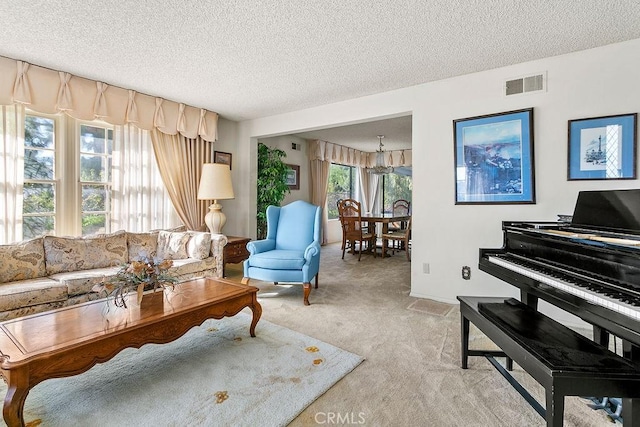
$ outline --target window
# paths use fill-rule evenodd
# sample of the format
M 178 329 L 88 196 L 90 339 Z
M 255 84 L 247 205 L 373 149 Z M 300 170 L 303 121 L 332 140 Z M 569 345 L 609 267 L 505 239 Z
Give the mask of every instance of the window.
M 80 161 L 80 179 L 82 203 L 82 235 L 109 232 L 111 205 L 112 159 L 113 145 L 113 129 L 81 124 L 79 133 Z
M 27 239 L 47 233 L 54 233 L 56 224 L 56 196 L 57 192 L 56 183 L 56 121 L 51 118 L 28 115 L 25 117 L 24 140 L 24 170 L 23 203 L 22 213 L 23 217 L 23 238 Z
M 136 232 L 176 225 L 179 220 L 162 181 L 153 152 L 150 132 L 131 125 L 116 126 L 100 121 L 86 121 L 76 120 L 63 114 L 49 115 L 11 106 L 0 108 L 0 142 L 9 141 L 0 145 L 0 164 L 6 165 L 3 172 L 4 181 L 0 187 L 0 199 L 3 208 L 0 212 L 0 244 L 28 239 L 46 234 L 61 235 L 86 235 L 111 232 L 118 229 L 125 229 Z
M 383 212 L 388 213 L 392 213 L 393 202 L 399 199 L 403 199 L 411 202 L 412 192 L 412 183 L 411 168 L 403 167 L 398 168 L 392 173 L 384 175 L 382 180 L 382 192 L 383 198 L 382 202 L 383 208 Z
M 341 199 L 353 198 L 356 193 L 355 188 L 356 183 L 355 174 L 355 167 L 335 164 L 331 164 L 329 170 L 329 176 L 327 202 L 327 211 L 329 219 L 336 219 L 339 217 L 337 207 L 337 201 Z

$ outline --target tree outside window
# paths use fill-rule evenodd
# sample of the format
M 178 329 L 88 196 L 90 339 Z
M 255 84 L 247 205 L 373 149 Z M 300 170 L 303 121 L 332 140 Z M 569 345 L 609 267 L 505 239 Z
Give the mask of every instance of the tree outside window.
M 55 121 L 49 118 L 27 115 L 25 119 L 24 162 L 23 207 L 23 239 L 31 238 L 55 231 L 56 198 L 55 165 Z
M 394 172 L 383 176 L 382 182 L 383 206 L 383 211 L 386 213 L 391 213 L 394 201 L 401 199 L 411 202 L 412 198 L 412 178 L 409 168 L 398 168 L 404 172 L 408 172 L 408 175 Z
M 341 199 L 354 198 L 355 192 L 355 167 L 336 164 L 331 164 L 329 170 L 329 176 L 327 202 L 327 211 L 329 219 L 337 219 L 338 217 L 337 201 Z

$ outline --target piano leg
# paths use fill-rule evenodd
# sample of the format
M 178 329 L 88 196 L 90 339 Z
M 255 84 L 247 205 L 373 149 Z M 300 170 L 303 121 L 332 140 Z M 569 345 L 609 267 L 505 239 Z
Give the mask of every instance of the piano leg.
M 622 398 L 622 417 L 624 426 L 640 426 L 640 399 Z M 636 361 L 640 360 L 640 348 L 624 339 L 622 342 L 623 352 L 623 357 Z
M 532 295 L 521 289 L 520 295 L 521 294 L 520 298 L 521 302 L 532 308 L 537 311 L 538 301 L 538 297 L 534 295 Z
M 609 346 L 609 339 L 610 337 L 609 332 L 597 325 L 593 325 L 593 341 L 598 343 L 608 348 Z

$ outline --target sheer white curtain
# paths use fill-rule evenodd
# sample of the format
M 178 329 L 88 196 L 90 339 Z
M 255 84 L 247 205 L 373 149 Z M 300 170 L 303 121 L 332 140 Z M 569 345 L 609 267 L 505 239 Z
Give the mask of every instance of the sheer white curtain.
M 124 230 L 138 232 L 181 225 L 181 221 L 174 208 L 163 182 L 155 159 L 149 131 L 140 129 L 134 125 L 115 126 L 113 158 L 112 218 L 111 225 L 111 230 Z
M 378 192 L 380 177 L 380 175 L 371 174 L 364 168 L 358 167 L 357 169 L 359 173 L 360 183 L 360 189 L 365 212 L 370 212 L 374 211 L 376 198 Z
M 24 167 L 24 106 L 18 105 L 0 106 L 0 192 L 0 244 L 11 243 L 22 239 L 22 221 L 23 199 Z

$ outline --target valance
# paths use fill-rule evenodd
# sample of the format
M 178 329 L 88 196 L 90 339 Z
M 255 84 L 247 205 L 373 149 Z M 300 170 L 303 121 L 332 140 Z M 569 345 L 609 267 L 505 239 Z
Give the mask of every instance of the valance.
M 100 119 L 115 125 L 133 123 L 141 129 L 150 130 L 155 128 L 164 133 L 172 135 L 179 133 L 185 137 L 193 139 L 198 136 L 207 141 L 212 142 L 217 140 L 217 131 L 218 113 L 185 105 L 99 82 L 0 56 L 0 105 L 24 104 L 36 112 L 52 114 L 63 112 L 77 119 L 87 120 Z
M 362 167 L 363 168 L 376 166 L 376 152 L 365 152 L 352 148 L 321 140 L 310 140 L 308 155 L 310 160 L 320 160 L 350 166 Z M 385 166 L 412 166 L 412 149 L 400 150 L 384 151 Z

